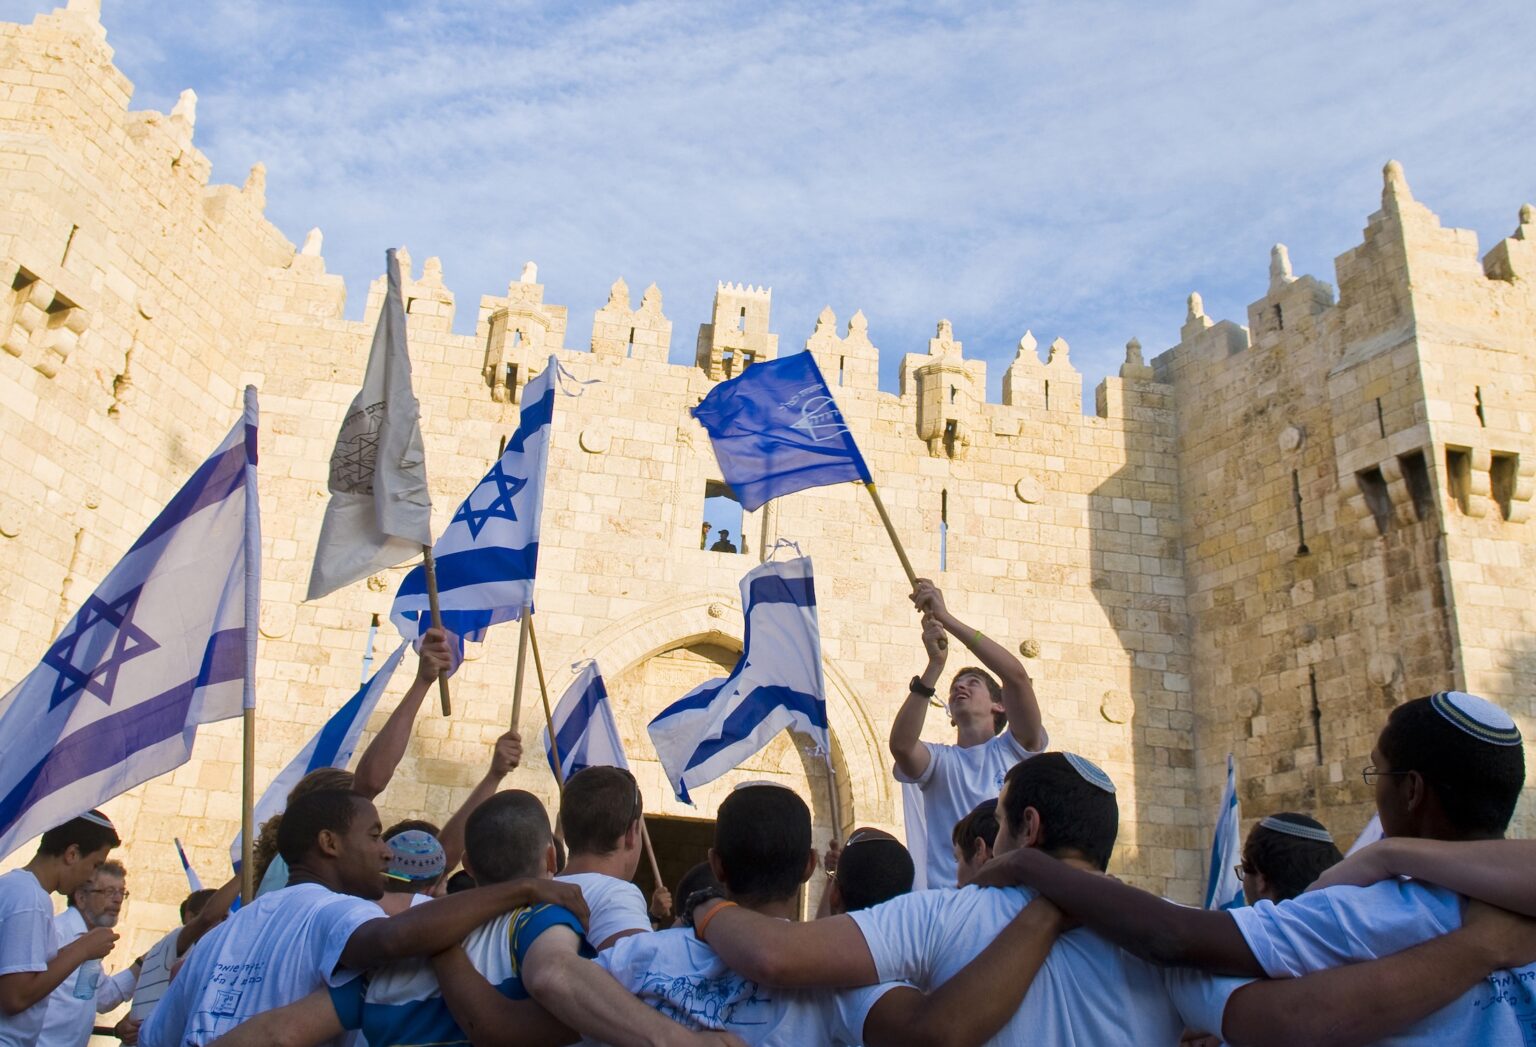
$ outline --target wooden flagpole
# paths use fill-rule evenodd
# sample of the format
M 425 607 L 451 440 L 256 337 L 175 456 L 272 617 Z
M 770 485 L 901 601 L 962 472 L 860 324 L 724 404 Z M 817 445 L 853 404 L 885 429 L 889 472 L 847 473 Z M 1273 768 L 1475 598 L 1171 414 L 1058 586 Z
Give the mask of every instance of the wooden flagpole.
M 874 482 L 870 481 L 864 484 L 873 501 L 874 505 L 891 541 L 911 585 L 915 590 L 917 583 L 917 577 L 881 498 Z
M 442 629 L 442 623 L 434 559 L 430 545 L 423 545 L 423 563 L 432 624 L 434 628 Z M 447 672 L 439 674 L 438 680 L 441 709 L 443 716 L 451 716 L 451 700 Z
M 253 810 L 254 804 L 255 724 L 255 708 L 248 705 L 243 710 L 242 793 L 241 879 L 240 896 L 242 905 L 250 904 L 255 893 L 253 848 L 254 842 Z
M 511 729 L 516 730 L 520 721 L 526 657 L 531 627 L 532 606 L 524 605 L 520 618 L 520 628 L 518 652 L 516 662 L 514 685 L 514 697 L 511 721 Z

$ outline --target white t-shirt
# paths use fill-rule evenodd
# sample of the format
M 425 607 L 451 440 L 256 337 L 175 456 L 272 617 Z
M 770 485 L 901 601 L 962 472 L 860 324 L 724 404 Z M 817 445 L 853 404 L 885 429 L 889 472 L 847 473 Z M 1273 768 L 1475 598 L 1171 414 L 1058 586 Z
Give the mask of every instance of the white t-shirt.
M 1276 904 L 1265 900 L 1230 912 L 1259 965 L 1272 977 L 1298 976 L 1347 964 L 1387 956 L 1461 927 L 1461 898 L 1453 892 L 1417 881 L 1389 880 L 1366 887 L 1341 886 L 1310 893 Z M 1536 967 L 1535 963 L 1514 971 L 1499 971 L 1444 1008 L 1399 1035 L 1380 1042 L 1397 1045 L 1492 1044 L 1536 1045 Z
M 1207 1023 L 1211 1012 L 1209 981 L 1234 983 L 1230 989 L 1214 995 L 1221 1005 L 1242 979 L 1205 979 L 1188 971 L 1170 974 L 1125 952 L 1087 929 L 1077 929 L 1059 937 L 1013 1018 L 990 1043 L 999 1045 L 1068 1044 L 1176 1044 L 1186 1024 L 1196 1028 Z M 957 890 L 915 892 L 849 915 L 862 932 L 881 981 L 907 981 L 928 992 L 947 981 L 974 959 L 1035 896 L 1035 891 L 1020 888 L 994 889 L 970 886 Z
M 984 800 L 999 797 L 1005 775 L 1015 764 L 1035 754 L 1024 748 L 1006 727 L 1002 733 L 979 745 L 970 747 L 924 742 L 930 757 L 927 768 L 916 778 L 907 777 L 898 767 L 894 771 L 897 782 L 915 784 L 922 793 L 927 839 L 922 841 L 909 839 L 907 845 L 927 876 L 920 885 L 929 890 L 956 886 L 958 869 L 953 850 L 952 835 L 955 824 Z
M 183 928 L 178 927 L 157 941 L 144 955 L 139 979 L 133 993 L 129 1017 L 142 1022 L 148 1017 L 167 990 L 171 979 L 171 971 L 180 955 L 175 947 Z
M 103 971 L 93 998 L 79 999 L 74 996 L 81 968 L 77 968 L 50 994 L 44 1024 L 37 1041 L 38 1047 L 82 1047 L 88 1041 L 97 1013 L 105 1013 L 120 1005 L 132 993 L 136 979 L 132 965 L 108 977 Z M 69 944 L 85 934 L 88 928 L 79 910 L 71 906 L 54 918 L 56 941 L 59 947 Z
M 638 887 L 631 882 L 601 873 L 573 873 L 557 876 L 557 880 L 579 885 L 590 914 L 587 940 L 599 948 L 613 935 L 631 931 L 649 932 L 653 929 L 644 897 Z
M 722 1030 L 734 1033 L 752 1047 L 801 1047 L 817 1045 L 862 1043 L 864 1021 L 877 1000 L 898 985 L 884 984 L 860 989 L 833 991 L 776 989 L 742 977 L 730 969 L 687 927 L 624 937 L 595 960 L 646 1004 L 688 1028 Z
M 33 874 L 24 868 L 0 875 L 0 975 L 43 971 L 58 952 L 51 898 Z M 32 1047 L 43 1025 L 50 999 L 46 997 L 14 1017 L 0 1012 L 0 1047 Z
M 258 898 L 213 930 L 194 946 L 149 1020 L 139 1031 L 143 1047 L 180 1047 L 206 1044 L 253 1015 L 289 1004 L 322 987 L 344 984 L 360 972 L 338 968 L 339 960 L 353 932 L 363 924 L 385 916 L 374 902 L 335 892 L 317 883 L 302 883 Z

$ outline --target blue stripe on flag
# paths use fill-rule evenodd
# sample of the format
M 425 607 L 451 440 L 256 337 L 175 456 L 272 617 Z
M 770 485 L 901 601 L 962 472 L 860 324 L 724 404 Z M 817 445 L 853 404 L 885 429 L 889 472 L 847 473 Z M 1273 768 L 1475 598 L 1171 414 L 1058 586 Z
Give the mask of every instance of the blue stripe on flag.
M 786 603 L 802 607 L 816 607 L 813 578 L 809 577 L 788 577 L 777 575 L 766 575 L 755 579 L 750 584 L 748 598 L 750 605 Z
M 531 435 L 552 422 L 553 411 L 556 393 L 552 375 L 540 398 L 533 401 L 525 400 L 522 405 L 519 424 L 508 442 L 508 449 L 521 453 L 524 451 L 524 441 Z
M 601 675 L 596 675 L 581 695 L 577 704 L 555 735 L 555 742 L 562 760 L 567 759 L 581 737 L 588 729 L 592 720 L 596 717 L 599 704 L 608 697 Z M 553 768 L 553 754 L 549 753 L 550 759 Z M 571 773 L 576 773 L 574 766 Z
M 444 555 L 435 559 L 436 575 L 440 595 L 464 586 L 528 580 L 533 577 L 538 557 L 538 542 L 519 549 L 496 547 L 474 548 Z M 426 595 L 425 570 L 419 566 L 407 573 L 396 596 Z
M 812 725 L 823 729 L 827 727 L 824 702 L 814 696 L 782 686 L 763 686 L 754 689 L 749 697 L 728 716 L 721 730 L 721 737 L 703 741 L 690 758 L 686 769 L 691 769 L 704 763 L 714 756 L 750 737 L 759 724 L 778 708 L 783 708 L 808 720 Z
M 240 490 L 245 481 L 249 451 L 247 445 L 253 443 L 250 433 L 255 431 L 248 428 L 247 440 L 215 455 L 204 462 L 131 547 L 130 553 L 152 543 L 202 509 L 222 501 Z

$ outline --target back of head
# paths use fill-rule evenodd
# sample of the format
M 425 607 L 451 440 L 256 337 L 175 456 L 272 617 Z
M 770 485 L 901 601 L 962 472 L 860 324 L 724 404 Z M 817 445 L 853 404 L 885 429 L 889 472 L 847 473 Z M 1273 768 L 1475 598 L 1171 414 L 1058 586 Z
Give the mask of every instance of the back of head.
M 1074 850 L 1100 870 L 1106 869 L 1118 834 L 1118 806 L 1111 782 L 1095 765 L 1074 754 L 1049 751 L 1021 761 L 1007 772 L 1000 810 L 1013 836 L 1020 834 L 1026 808 L 1035 808 L 1042 822 L 1038 849 L 1057 855 Z
M 674 895 L 674 910 L 680 912 L 684 903 L 694 894 L 702 890 L 722 888 L 708 862 L 701 862 L 687 870 L 677 883 Z
M 722 867 L 724 884 L 735 898 L 751 905 L 781 901 L 794 895 L 804 879 L 811 851 L 811 817 L 805 802 L 790 789 L 768 784 L 749 784 L 737 787 L 718 807 L 714 849 Z
M 386 893 L 429 893 L 445 871 L 446 856 L 443 847 L 436 837 L 424 830 L 411 828 L 385 836 L 390 852 L 390 863 L 385 875 L 384 889 Z
M 1294 898 L 1304 892 L 1325 870 L 1342 860 L 1342 856 L 1325 827 L 1318 821 L 1306 815 L 1293 812 L 1283 812 L 1263 818 L 1251 831 L 1243 847 L 1243 860 L 1245 865 L 1261 873 L 1277 900 Z
M 445 893 L 450 895 L 475 888 L 476 884 L 474 878 L 466 871 L 461 869 L 450 876 L 445 886 Z
M 862 835 L 855 832 L 843 849 L 837 863 L 836 880 L 845 912 L 854 912 L 869 908 L 910 892 L 914 883 L 915 867 L 910 852 L 903 844 L 887 835 Z
M 566 783 L 561 796 L 560 821 L 564 838 L 572 856 L 609 854 L 619 848 L 622 836 L 642 816 L 642 802 L 637 782 L 631 773 L 621 768 L 606 766 L 590 766 L 572 775 Z
M 434 823 L 421 819 L 404 819 L 388 827 L 383 834 L 383 839 L 387 842 L 403 832 L 416 831 L 424 833 L 435 838 L 441 838 L 441 828 Z
M 956 823 L 952 832 L 952 842 L 965 854 L 970 855 L 974 850 L 977 840 L 984 841 L 989 850 L 994 846 L 998 829 L 997 798 L 990 798 L 980 803 Z
M 482 803 L 470 814 L 465 827 L 465 857 L 477 884 L 488 885 L 525 877 L 536 877 L 544 871 L 543 859 L 553 837 L 547 812 L 539 798 L 523 790 L 507 790 L 496 794 Z
M 1418 771 L 1461 838 L 1501 838 L 1506 831 L 1525 780 L 1523 744 L 1511 720 L 1489 702 L 1454 691 L 1412 700 L 1392 710 L 1377 746 L 1393 772 Z M 1485 719 L 1499 720 L 1499 730 L 1462 714 L 1463 707 L 1482 711 Z
M 38 850 L 40 854 L 51 857 L 61 857 L 71 845 L 75 846 L 81 855 L 89 855 L 106 848 L 120 847 L 121 841 L 112 824 L 100 811 L 92 810 L 44 832 L 40 840 Z
M 344 836 L 350 830 L 361 799 L 350 791 L 334 790 L 322 790 L 308 793 L 290 802 L 277 829 L 277 851 L 290 868 L 300 865 L 314 848 L 322 831 Z
M 179 915 L 183 924 L 198 915 L 216 892 L 213 888 L 203 888 L 188 895 L 180 904 Z

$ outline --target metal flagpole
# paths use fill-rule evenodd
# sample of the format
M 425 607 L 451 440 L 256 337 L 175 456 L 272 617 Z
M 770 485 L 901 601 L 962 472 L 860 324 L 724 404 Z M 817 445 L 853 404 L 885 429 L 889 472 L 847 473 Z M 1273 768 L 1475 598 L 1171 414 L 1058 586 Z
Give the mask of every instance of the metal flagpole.
M 442 629 L 442 623 L 434 559 L 430 545 L 423 545 L 423 564 L 431 617 L 433 628 Z M 443 716 L 451 715 L 451 700 L 447 672 L 439 674 L 438 680 L 441 709 Z
M 255 674 L 260 612 L 260 548 L 259 499 L 255 483 L 254 448 L 249 469 L 245 511 L 245 630 L 246 658 L 242 716 L 242 832 L 241 895 L 242 905 L 250 903 L 254 896 L 253 824 L 255 744 Z M 250 428 L 258 429 L 257 390 L 252 384 L 244 388 L 244 403 Z M 255 440 L 255 433 L 248 433 L 248 439 Z

